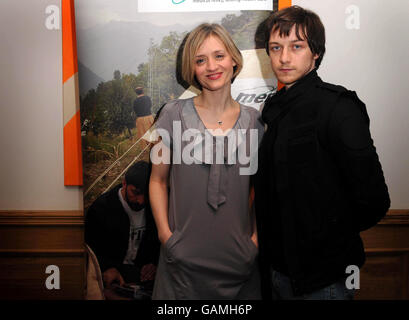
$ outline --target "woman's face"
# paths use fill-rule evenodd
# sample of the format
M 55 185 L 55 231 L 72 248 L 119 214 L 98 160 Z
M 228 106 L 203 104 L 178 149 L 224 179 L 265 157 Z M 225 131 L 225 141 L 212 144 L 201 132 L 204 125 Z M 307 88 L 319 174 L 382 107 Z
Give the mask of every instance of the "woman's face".
M 194 58 L 194 70 L 197 81 L 201 84 L 203 88 L 211 91 L 215 91 L 225 87 L 226 85 L 230 86 L 233 73 L 233 67 L 237 65 L 233 60 L 222 41 L 216 36 L 211 35 L 205 39 L 199 48 Z

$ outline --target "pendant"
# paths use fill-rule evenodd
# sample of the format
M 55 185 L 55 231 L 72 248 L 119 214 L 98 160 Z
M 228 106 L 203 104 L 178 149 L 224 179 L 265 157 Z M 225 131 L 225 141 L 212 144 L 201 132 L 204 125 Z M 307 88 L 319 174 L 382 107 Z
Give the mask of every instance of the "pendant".
M 220 125 L 222 125 L 223 122 L 219 120 L 218 123 Z

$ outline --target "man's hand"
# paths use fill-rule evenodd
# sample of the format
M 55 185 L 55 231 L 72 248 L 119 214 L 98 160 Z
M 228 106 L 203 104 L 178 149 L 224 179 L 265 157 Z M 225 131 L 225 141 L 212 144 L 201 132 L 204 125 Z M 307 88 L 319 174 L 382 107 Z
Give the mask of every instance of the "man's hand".
M 141 282 L 149 281 L 154 279 L 156 271 L 156 266 L 152 264 L 146 264 L 148 265 L 144 265 L 141 270 Z
M 122 286 L 126 283 L 125 282 L 118 270 L 115 268 L 108 268 L 103 274 L 103 279 L 105 287 L 109 288 L 112 284 L 112 283 L 116 282 L 119 283 L 120 286 Z

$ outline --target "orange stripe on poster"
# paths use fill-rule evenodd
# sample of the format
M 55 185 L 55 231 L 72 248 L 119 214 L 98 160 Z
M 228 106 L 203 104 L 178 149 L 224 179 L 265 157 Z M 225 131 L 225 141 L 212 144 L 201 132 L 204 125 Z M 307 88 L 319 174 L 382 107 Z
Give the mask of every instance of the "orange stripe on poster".
M 280 10 L 291 6 L 292 4 L 291 5 L 291 0 L 279 0 L 278 3 L 278 9 Z
M 80 131 L 80 112 L 78 111 L 64 127 L 64 185 L 68 185 L 77 186 L 83 184 L 82 167 L 81 135 L 77 133 L 81 132 Z
M 76 35 L 75 24 L 75 17 L 74 0 L 62 0 L 62 29 L 63 51 L 63 82 L 67 81 L 74 73 L 78 72 L 77 55 Z
M 80 125 L 80 115 L 78 110 L 71 119 L 69 118 L 72 114 L 64 114 L 64 119 L 70 119 L 65 123 L 63 131 L 64 139 L 64 185 L 74 186 L 78 186 L 82 185 L 82 159 Z M 77 53 L 76 37 L 74 0 L 62 0 L 62 43 L 63 77 L 63 85 L 78 72 Z M 64 98 L 64 102 L 69 101 L 77 101 L 74 96 L 79 94 L 78 90 L 63 90 L 64 95 L 75 95 L 70 99 L 66 96 Z M 77 108 L 80 106 L 70 106 L 64 106 L 65 113 L 68 110 L 72 111 L 72 107 Z
M 280 10 L 291 6 L 292 5 L 291 0 L 279 0 L 278 3 L 278 9 Z M 277 90 L 281 90 L 285 85 L 282 83 L 278 81 Z

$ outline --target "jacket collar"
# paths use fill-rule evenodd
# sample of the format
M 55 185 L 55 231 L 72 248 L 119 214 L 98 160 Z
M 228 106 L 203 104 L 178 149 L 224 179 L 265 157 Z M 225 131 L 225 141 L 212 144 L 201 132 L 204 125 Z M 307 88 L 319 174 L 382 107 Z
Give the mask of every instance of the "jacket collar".
M 267 101 L 262 113 L 262 119 L 267 125 L 271 125 L 274 121 L 281 113 L 285 108 L 287 106 L 293 102 L 298 98 L 310 90 L 311 87 L 315 85 L 315 83 L 322 81 L 317 74 L 316 69 L 312 69 L 309 73 L 299 80 L 292 86 L 289 89 L 283 88 L 270 98 Z

